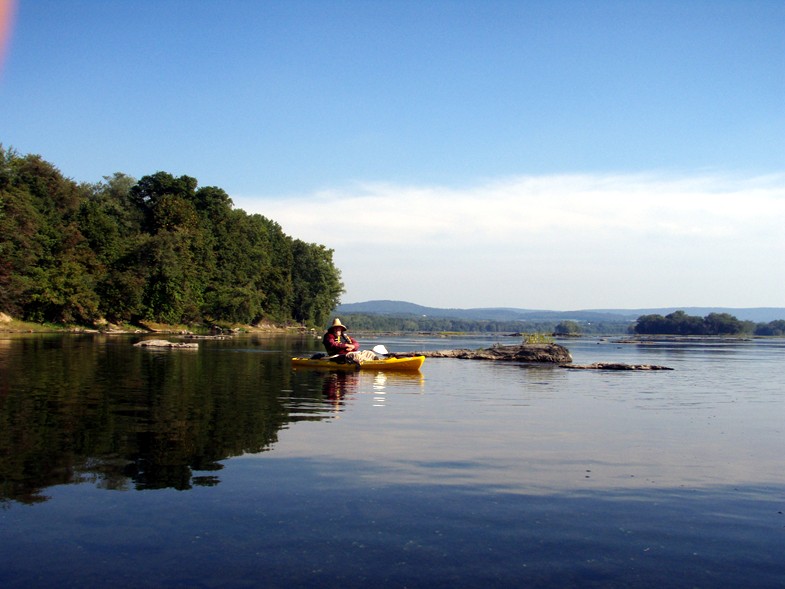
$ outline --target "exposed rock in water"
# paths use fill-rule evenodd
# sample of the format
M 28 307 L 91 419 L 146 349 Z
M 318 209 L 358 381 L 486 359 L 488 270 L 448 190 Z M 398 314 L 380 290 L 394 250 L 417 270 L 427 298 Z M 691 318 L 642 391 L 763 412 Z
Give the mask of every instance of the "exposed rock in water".
M 622 363 L 595 363 L 587 365 L 579 365 L 565 364 L 560 367 L 571 369 L 621 370 L 633 370 L 642 371 L 665 370 L 675 370 L 672 368 L 664 366 L 644 364 L 634 365 Z
M 135 347 L 143 347 L 166 348 L 189 348 L 191 349 L 198 348 L 198 343 L 172 342 L 165 340 L 150 339 L 152 340 L 143 340 L 134 344 Z
M 436 358 L 451 358 L 525 362 L 552 363 L 558 364 L 573 362 L 570 352 L 561 345 L 549 343 L 551 344 L 526 344 L 510 346 L 496 346 L 485 349 L 470 350 L 466 349 L 416 352 L 408 355 L 421 355 Z

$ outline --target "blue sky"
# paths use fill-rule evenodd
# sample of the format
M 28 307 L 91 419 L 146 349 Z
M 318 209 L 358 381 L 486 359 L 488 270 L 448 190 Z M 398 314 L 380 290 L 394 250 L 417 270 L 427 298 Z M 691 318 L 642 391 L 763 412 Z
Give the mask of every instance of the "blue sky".
M 785 251 L 785 4 L 779 1 L 399 1 L 289 2 L 221 0 L 19 0 L 0 76 L 0 143 L 23 153 L 39 153 L 77 181 L 95 182 L 117 171 L 138 177 L 161 170 L 225 188 L 239 208 L 273 218 L 291 236 L 333 247 L 347 290 L 343 300 L 398 299 L 439 307 L 504 306 L 559 309 L 664 306 L 785 306 L 785 273 L 776 268 Z

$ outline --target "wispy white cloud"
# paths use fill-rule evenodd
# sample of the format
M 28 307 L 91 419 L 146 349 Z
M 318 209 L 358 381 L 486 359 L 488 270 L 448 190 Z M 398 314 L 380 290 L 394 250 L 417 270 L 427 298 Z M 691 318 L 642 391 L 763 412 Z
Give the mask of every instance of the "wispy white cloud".
M 262 200 L 237 196 L 234 203 L 247 211 L 260 213 L 280 223 L 288 234 L 334 248 L 348 286 L 347 301 L 368 298 L 400 298 L 444 306 L 507 305 L 530 306 L 517 300 L 533 278 L 546 291 L 572 291 L 572 298 L 562 296 L 561 307 L 624 306 L 623 296 L 632 297 L 625 306 L 680 304 L 672 298 L 682 295 L 685 303 L 741 305 L 739 288 L 723 283 L 721 276 L 736 276 L 743 285 L 758 276 L 758 297 L 747 305 L 785 304 L 785 282 L 772 274 L 772 262 L 785 254 L 782 226 L 785 221 L 785 174 L 761 177 L 632 175 L 577 175 L 529 176 L 502 179 L 460 189 L 437 186 L 401 186 L 384 183 L 363 183 L 282 200 Z M 439 291 L 427 285 L 434 283 L 450 291 L 451 302 L 438 303 Z M 553 307 L 553 293 L 544 292 L 539 306 Z M 379 253 L 384 252 L 384 272 L 373 266 Z M 557 267 L 570 274 L 572 279 L 558 275 Z M 779 303 L 773 299 L 781 286 Z M 581 283 L 583 296 L 575 292 Z
M 264 214 L 282 224 L 287 231 L 304 239 L 329 243 L 337 247 L 355 244 L 398 244 L 404 236 L 422 243 L 440 242 L 446 238 L 458 238 L 463 242 L 482 243 L 486 241 L 525 242 L 533 235 L 556 232 L 644 231 L 650 233 L 681 235 L 734 236 L 785 217 L 785 175 L 745 179 L 704 176 L 696 178 L 659 178 L 655 176 L 603 176 L 569 175 L 512 178 L 463 189 L 439 187 L 400 186 L 381 183 L 361 183 L 341 189 L 324 190 L 311 195 L 275 201 L 238 198 L 238 206 Z

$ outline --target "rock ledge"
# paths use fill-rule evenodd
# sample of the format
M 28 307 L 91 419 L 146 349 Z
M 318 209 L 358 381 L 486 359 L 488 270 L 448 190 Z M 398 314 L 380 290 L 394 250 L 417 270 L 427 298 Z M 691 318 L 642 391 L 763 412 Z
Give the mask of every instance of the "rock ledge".
M 569 350 L 557 344 L 523 344 L 511 346 L 495 346 L 490 348 L 473 350 L 465 349 L 429 351 L 420 351 L 405 355 L 421 355 L 433 358 L 448 358 L 471 359 L 503 361 L 532 362 L 562 364 L 572 362 L 572 358 Z

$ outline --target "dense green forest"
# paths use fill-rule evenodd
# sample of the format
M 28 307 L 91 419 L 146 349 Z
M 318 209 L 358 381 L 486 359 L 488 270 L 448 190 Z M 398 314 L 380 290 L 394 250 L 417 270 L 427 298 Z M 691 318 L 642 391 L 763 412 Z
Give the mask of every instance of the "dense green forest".
M 158 172 L 137 180 L 118 172 L 96 184 L 75 183 L 38 155 L 21 155 L 0 145 L 0 312 L 28 321 L 90 325 L 107 320 L 116 324 L 149 321 L 171 324 L 226 323 L 252 324 L 263 320 L 323 326 L 344 289 L 330 249 L 287 236 L 278 224 L 264 216 L 235 209 L 226 191 L 216 187 L 199 187 L 195 178 Z
M 692 316 L 687 314 L 683 311 L 676 311 L 665 316 L 657 314 L 640 316 L 634 327 L 634 332 L 638 334 L 688 335 L 693 336 L 698 335 L 719 336 L 742 335 L 777 336 L 785 336 L 785 320 L 778 320 L 767 323 L 756 324 L 750 321 L 742 321 L 727 313 L 711 313 L 704 317 Z

